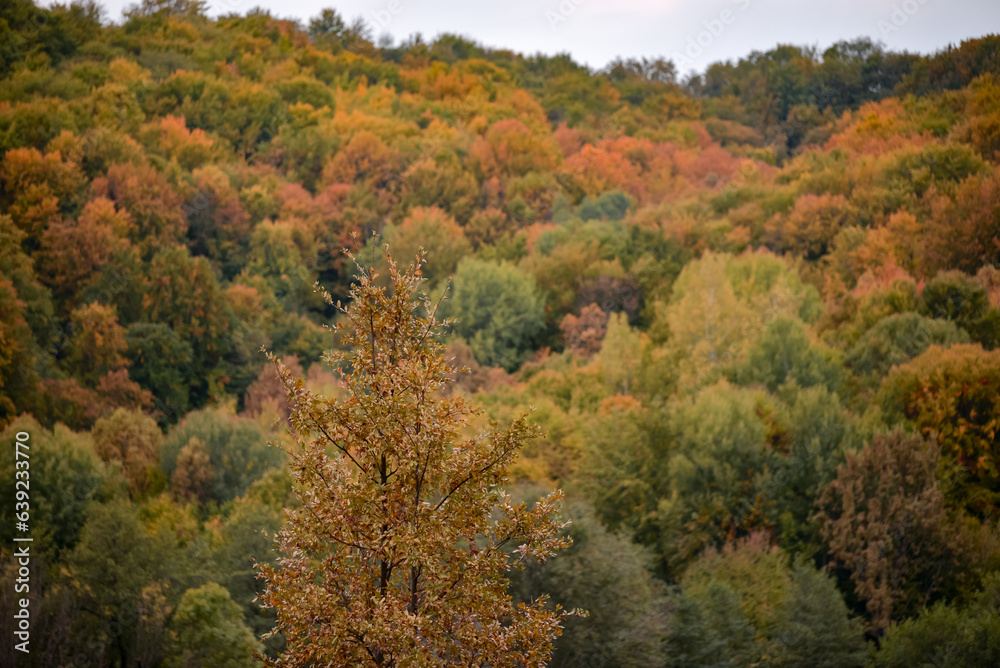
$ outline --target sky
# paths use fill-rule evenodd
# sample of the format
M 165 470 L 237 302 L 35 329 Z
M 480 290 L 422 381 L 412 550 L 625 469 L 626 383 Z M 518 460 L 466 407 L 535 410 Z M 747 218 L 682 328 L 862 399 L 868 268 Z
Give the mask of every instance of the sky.
M 576 61 L 600 69 L 616 57 L 665 57 L 674 60 L 680 72 L 703 71 L 711 62 L 740 58 L 755 50 L 765 50 L 779 43 L 825 47 L 839 40 L 867 36 L 884 43 L 891 50 L 930 53 L 967 39 L 1000 32 L 1000 0 L 478 0 L 206 0 L 209 14 L 243 13 L 256 6 L 264 7 L 280 18 L 297 18 L 305 23 L 326 7 L 334 7 L 349 20 L 361 15 L 378 36 L 387 32 L 397 41 L 419 32 L 428 40 L 443 32 L 461 34 L 485 45 L 532 54 L 569 52 Z M 118 22 L 123 8 L 135 0 L 100 0 L 107 10 L 106 18 Z

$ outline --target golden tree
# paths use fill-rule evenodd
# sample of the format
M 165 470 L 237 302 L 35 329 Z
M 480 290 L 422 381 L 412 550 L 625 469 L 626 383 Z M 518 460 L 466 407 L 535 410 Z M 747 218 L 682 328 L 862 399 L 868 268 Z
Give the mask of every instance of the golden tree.
M 312 394 L 272 356 L 292 407 L 289 424 L 295 443 L 286 449 L 300 507 L 286 510 L 286 523 L 275 539 L 281 555 L 275 567 L 257 564 L 266 586 L 259 599 L 278 614 L 274 634 L 284 634 L 288 647 L 277 660 L 264 660 L 271 666 L 540 666 L 546 663 L 567 613 L 541 599 L 515 605 L 507 592 L 507 573 L 530 559 L 545 559 L 568 543 L 556 518 L 563 496 L 557 490 L 534 504 L 514 503 L 503 489 L 509 468 L 524 442 L 540 433 L 523 415 L 504 428 L 492 421 L 487 431 L 465 441 L 461 435 L 473 411 L 462 397 L 442 398 L 441 392 L 455 376 L 438 339 L 447 322 L 436 320 L 437 304 L 419 296 L 421 256 L 403 272 L 388 256 L 389 288 L 378 287 L 374 270 L 361 268 L 347 308 L 336 302 L 348 324 L 338 324 L 349 352 L 333 352 L 324 359 L 340 372 L 347 398 L 339 399 Z

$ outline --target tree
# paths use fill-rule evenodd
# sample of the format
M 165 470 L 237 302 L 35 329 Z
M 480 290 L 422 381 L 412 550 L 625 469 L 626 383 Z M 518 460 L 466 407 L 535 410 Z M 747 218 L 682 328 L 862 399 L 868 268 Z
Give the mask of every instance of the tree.
M 265 366 L 261 371 L 257 379 L 248 387 L 244 397 L 244 410 L 246 414 L 253 416 L 265 414 L 276 414 L 281 421 L 287 421 L 290 414 L 290 407 L 285 397 L 284 386 L 272 367 Z M 302 368 L 297 359 L 292 356 L 284 356 L 281 361 L 285 368 L 296 378 L 304 375 Z
M 30 502 L 33 549 L 49 557 L 59 557 L 74 547 L 85 521 L 87 504 L 98 498 L 105 471 L 93 451 L 93 444 L 87 434 L 75 434 L 63 425 L 56 425 L 52 431 L 46 430 L 30 416 L 20 416 L 1 433 L 6 442 L 13 442 L 16 432 L 24 431 L 30 434 L 30 460 L 31 466 Z M 13 453 L 0 459 L 0 472 L 5 476 L 0 483 L 0 489 L 12 499 L 15 494 L 15 472 L 18 468 Z M 0 508 L 0 521 L 11 527 L 14 523 L 14 505 L 8 504 L 7 508 Z
M 755 664 L 759 657 L 759 652 L 754 640 L 755 631 L 740 608 L 740 598 L 727 584 L 721 581 L 712 581 L 705 590 L 696 596 L 682 593 L 675 596 L 675 608 L 667 644 L 667 665 L 671 668 L 686 668 L 690 666 L 701 668 L 736 668 Z
M 447 277 L 453 273 L 459 261 L 471 252 L 471 246 L 465 237 L 462 229 L 452 217 L 435 207 L 427 208 L 420 207 L 413 210 L 400 225 L 387 228 L 384 233 L 386 243 L 401 257 L 415 256 L 419 248 L 423 247 L 431 259 L 422 270 L 426 278 L 431 281 Z
M 977 344 L 956 344 L 946 349 L 934 345 L 909 362 L 893 369 L 882 383 L 876 401 L 888 425 L 910 422 L 925 436 L 935 438 L 940 444 L 942 455 L 940 475 L 944 490 L 950 502 L 978 516 L 994 518 L 1000 515 L 1000 452 L 996 447 L 997 426 L 1000 419 L 1000 351 L 985 351 Z
M 192 174 L 192 194 L 188 196 L 184 209 L 186 214 L 188 246 L 193 254 L 207 256 L 226 278 L 233 278 L 245 263 L 251 228 L 249 217 L 242 207 L 237 192 L 230 184 L 226 174 L 219 168 L 213 166 L 199 169 Z
M 314 240 L 301 224 L 294 220 L 286 221 L 265 221 L 256 226 L 251 237 L 251 248 L 247 266 L 244 271 L 254 276 L 260 276 L 266 279 L 268 285 L 277 297 L 283 301 L 287 310 L 301 312 L 309 308 L 321 308 L 321 303 L 313 289 L 316 279 L 316 262 L 318 249 Z
M 106 177 L 97 178 L 91 186 L 98 196 L 108 198 L 129 214 L 132 224 L 129 228 L 129 237 L 141 250 L 146 260 L 158 250 L 167 249 L 181 241 L 186 230 L 186 224 L 181 206 L 181 199 L 162 175 L 153 167 L 124 164 L 110 166 Z
M 98 198 L 87 203 L 77 221 L 66 220 L 55 222 L 46 229 L 41 239 L 41 247 L 38 259 L 47 283 L 52 286 L 60 296 L 72 302 L 116 252 L 130 245 L 123 237 L 129 232 L 130 222 L 127 214 L 123 211 L 116 211 L 114 204 L 106 198 Z
M 193 437 L 181 450 L 178 456 L 171 483 L 177 496 L 183 500 L 193 500 L 199 503 L 204 503 L 209 497 L 215 475 L 211 465 L 210 458 L 203 443 L 197 437 Z
M 566 531 L 573 539 L 573 545 L 556 559 L 540 564 L 533 564 L 511 578 L 511 592 L 517 599 L 528 601 L 540 594 L 558 596 L 569 605 L 587 606 L 588 617 L 570 619 L 557 642 L 550 666 L 557 668 L 576 666 L 635 668 L 663 665 L 663 641 L 667 628 L 667 603 L 665 586 L 650 573 L 651 555 L 623 533 L 609 533 L 582 503 L 569 508 L 573 523 Z
M 310 19 L 308 28 L 309 36 L 315 40 L 323 38 L 340 38 L 346 31 L 346 25 L 342 17 L 337 10 L 329 8 L 323 9 L 318 17 Z
M 33 257 L 24 251 L 25 233 L 16 226 L 9 215 L 0 214 L 0 281 L 9 280 L 15 297 L 22 303 L 24 319 L 39 342 L 45 344 L 54 326 L 53 307 L 49 290 L 42 285 L 35 271 Z M 10 323 L 14 322 L 14 317 L 6 316 L 0 320 Z M 26 345 L 29 339 L 25 338 L 21 345 Z
M 757 641 L 764 641 L 773 635 L 778 621 L 778 616 L 793 587 L 791 576 L 787 567 L 787 556 L 776 546 L 772 545 L 768 535 L 763 532 L 754 532 L 745 538 L 726 542 L 721 550 L 710 547 L 685 570 L 681 583 L 683 593 L 700 598 L 705 595 L 713 583 L 722 582 L 738 597 L 740 608 L 750 624 L 755 628 Z
M 533 171 L 551 171 L 558 162 L 559 150 L 551 139 L 538 137 L 521 121 L 513 118 L 509 118 L 495 122 L 482 136 L 477 136 L 471 149 L 471 155 L 480 175 L 487 178 L 496 175 L 521 176 Z
M 340 370 L 348 392 L 343 400 L 315 395 L 285 371 L 281 372 L 293 407 L 290 421 L 295 444 L 287 449 L 299 508 L 286 510 L 287 521 L 276 542 L 282 555 L 276 567 L 258 565 L 267 586 L 261 601 L 278 612 L 275 633 L 283 633 L 288 647 L 274 666 L 309 661 L 352 666 L 454 665 L 543 666 L 566 613 L 546 608 L 543 600 L 515 606 L 507 593 L 509 557 L 501 548 L 520 542 L 513 565 L 521 567 L 528 558 L 545 559 L 568 542 L 557 534 L 562 525 L 555 518 L 562 494 L 554 492 L 530 507 L 513 503 L 500 486 L 524 441 L 539 434 L 522 416 L 503 429 L 494 423 L 486 435 L 460 441 L 462 425 L 473 413 L 462 397 L 439 398 L 454 372 L 445 362 L 435 307 L 427 298 L 414 302 L 420 259 L 401 273 L 390 257 L 388 263 L 393 292 L 374 284 L 374 271 L 359 268 L 361 278 L 351 291 L 352 304 L 342 310 L 351 326 L 339 325 L 350 353 L 335 352 L 329 360 Z
M 677 357 L 682 386 L 694 390 L 710 385 L 725 373 L 743 364 L 750 349 L 759 339 L 769 322 L 777 318 L 797 316 L 808 322 L 813 321 L 819 306 L 814 289 L 804 284 L 782 259 L 765 252 L 755 252 L 737 257 L 708 253 L 685 267 L 674 285 L 670 304 L 665 313 L 665 318 L 671 334 L 671 345 Z
M 775 623 L 773 665 L 788 668 L 804 666 L 819 668 L 855 668 L 863 664 L 866 654 L 862 624 L 850 617 L 845 603 L 833 579 L 810 564 L 798 563 L 791 572 L 792 591 L 780 610 Z
M 95 385 L 100 377 L 107 373 L 125 367 L 128 362 L 124 355 L 127 345 L 125 338 L 125 331 L 119 324 L 113 307 L 95 302 L 72 311 L 70 317 L 76 330 L 70 342 L 66 365 L 76 377 L 82 380 L 89 386 Z
M 767 405 L 762 393 L 730 386 L 724 381 L 702 391 L 692 400 L 680 398 L 671 407 L 671 430 L 674 442 L 668 462 L 671 495 L 660 499 L 658 515 L 664 529 L 663 550 L 674 567 L 682 566 L 708 546 L 719 547 L 727 539 L 746 535 L 750 531 L 767 526 L 763 493 L 769 472 L 774 466 L 776 457 L 768 442 Z
M 947 512 L 944 496 L 935 479 L 940 452 L 937 443 L 898 430 L 876 437 L 860 453 L 848 455 L 836 478 L 824 491 L 820 500 L 822 531 L 833 555 L 850 573 L 857 595 L 867 603 L 870 630 L 881 633 L 891 622 L 913 614 L 948 587 L 962 568 L 966 546 L 964 533 Z
M 23 406 L 27 395 L 32 389 L 37 376 L 35 369 L 34 358 L 28 345 L 32 338 L 32 333 L 24 316 L 25 304 L 20 300 L 12 282 L 4 277 L 0 276 L 0 425 L 7 425 L 17 414 L 19 405 Z
M 244 496 L 234 502 L 234 507 L 218 529 L 218 534 L 212 542 L 211 559 L 212 579 L 226 587 L 232 598 L 242 609 L 245 619 L 256 637 L 260 637 L 275 626 L 274 610 L 261 608 L 256 597 L 264 592 L 264 583 L 257 576 L 254 562 L 274 564 L 277 557 L 272 536 L 280 529 L 283 519 L 283 506 L 293 503 L 290 477 L 283 472 L 274 472 L 260 481 Z M 270 650 L 284 648 L 284 638 L 276 637 L 268 640 L 266 647 Z
M 0 164 L 0 200 L 17 225 L 30 237 L 36 239 L 40 238 L 46 227 L 57 219 L 61 213 L 70 208 L 73 199 L 84 182 L 83 176 L 76 164 L 65 161 L 58 152 L 43 153 L 34 148 L 15 148 L 6 152 Z
M 969 343 L 969 336 L 953 323 L 946 320 L 933 319 L 910 312 L 891 315 L 881 320 L 864 334 L 847 352 L 845 362 L 854 372 L 863 375 L 871 375 L 878 379 L 885 376 L 893 366 L 902 364 L 918 356 L 933 344 L 944 348 L 957 343 Z
M 863 663 L 865 648 L 862 626 L 849 618 L 848 610 L 833 580 L 809 564 L 800 563 L 790 569 L 786 553 L 771 545 L 767 534 L 755 533 L 746 539 L 727 543 L 721 551 L 710 549 L 689 567 L 681 580 L 682 588 L 678 615 L 684 635 L 690 632 L 685 626 L 692 623 L 683 600 L 698 602 L 703 610 L 715 599 L 715 607 L 722 603 L 721 591 L 729 592 L 730 605 L 739 606 L 725 615 L 733 630 L 752 635 L 752 651 L 745 647 L 744 652 L 765 659 L 766 665 L 787 666 L 825 666 L 829 668 L 855 668 Z M 706 647 L 719 646 L 718 665 L 728 665 L 724 642 L 736 639 L 719 639 L 710 627 L 706 632 Z M 689 657 L 693 648 L 680 646 Z M 702 659 L 713 663 L 710 653 Z M 674 632 L 673 643 L 681 639 Z
M 95 449 L 99 457 L 106 462 L 116 462 L 121 466 L 128 483 L 130 495 L 134 497 L 143 493 L 147 487 L 149 470 L 157 465 L 162 435 L 154 420 L 142 414 L 121 408 L 110 415 L 96 421 L 93 430 Z
M 804 388 L 822 385 L 834 391 L 839 389 L 845 374 L 836 353 L 824 346 L 816 345 L 810 341 L 802 324 L 794 318 L 781 317 L 771 322 L 758 343 L 750 352 L 746 365 L 737 371 L 736 376 L 741 382 L 760 383 L 773 392 L 786 382 L 793 382 Z
M 454 282 L 454 293 L 447 304 L 447 314 L 455 320 L 454 331 L 467 340 L 480 364 L 502 367 L 509 371 L 516 369 L 529 353 L 533 340 L 544 328 L 543 306 L 533 279 L 511 265 L 464 257 L 458 266 Z
M 1000 578 L 994 575 L 986 581 L 986 585 L 971 604 L 963 608 L 942 603 L 937 604 L 918 618 L 905 621 L 890 628 L 872 664 L 876 668 L 907 668 L 920 665 L 930 665 L 943 668 L 962 668 L 976 666 L 994 666 L 1000 663 Z
M 931 317 L 945 319 L 952 321 L 971 335 L 973 340 L 981 343 L 988 348 L 994 348 L 1000 340 L 997 330 L 998 309 L 991 309 L 986 290 L 979 280 L 957 271 L 941 272 L 926 284 L 922 293 L 923 308 Z
M 65 563 L 81 610 L 72 621 L 78 638 L 88 639 L 74 648 L 79 662 L 104 661 L 111 666 L 155 665 L 163 658 L 164 628 L 170 604 L 166 597 L 171 583 L 172 547 L 165 535 L 150 535 L 140 521 L 134 507 L 122 500 L 104 504 L 91 504 L 77 545 Z
M 171 430 L 164 442 L 161 452 L 161 468 L 168 477 L 174 478 L 179 468 L 201 458 L 194 456 L 198 450 L 208 454 L 209 466 L 205 469 L 213 473 L 211 480 L 202 480 L 207 486 L 207 498 L 222 503 L 243 495 L 252 483 L 273 467 L 280 465 L 283 458 L 280 450 L 269 446 L 265 440 L 265 434 L 254 420 L 238 417 L 225 408 L 219 407 L 191 412 Z M 192 451 L 194 439 L 201 443 Z M 181 456 L 186 448 L 189 453 Z
M 190 343 L 182 339 L 169 326 L 159 323 L 135 323 L 128 328 L 125 335 L 127 346 L 126 355 L 129 361 L 129 376 L 155 397 L 157 410 L 162 414 L 161 422 L 174 422 L 178 416 L 184 415 L 188 411 L 193 353 Z
M 856 217 L 856 213 L 843 195 L 819 195 L 805 194 L 796 199 L 793 209 L 785 216 L 777 216 L 766 225 L 768 244 L 773 250 L 780 252 L 786 251 L 804 257 L 808 260 L 816 260 L 827 254 L 835 236 L 849 221 Z
M 151 261 L 142 301 L 145 318 L 152 322 L 167 325 L 182 339 L 190 343 L 193 353 L 192 368 L 196 381 L 191 389 L 195 400 L 204 400 L 211 393 L 213 382 L 219 382 L 211 375 L 232 342 L 227 336 L 231 327 L 231 314 L 222 291 L 207 259 L 202 257 L 192 257 L 186 247 L 175 247 L 158 252 Z
M 241 608 L 232 600 L 228 591 L 217 583 L 210 582 L 200 587 L 187 590 L 182 597 L 170 621 L 169 629 L 173 636 L 174 649 L 164 664 L 167 668 L 190 668 L 211 666 L 221 668 L 252 668 L 255 664 L 250 651 L 261 649 L 252 632 L 243 621 Z
M 563 333 L 566 348 L 574 354 L 583 357 L 590 357 L 601 349 L 601 343 L 607 332 L 608 314 L 594 302 L 581 309 L 579 317 L 568 313 L 560 324 L 560 328 Z
M 643 334 L 630 327 L 624 313 L 615 313 L 608 318 L 605 333 L 600 345 L 599 359 L 605 381 L 616 393 L 629 394 L 634 390 L 635 383 L 642 370 L 643 352 L 648 341 Z
M 360 130 L 353 136 L 324 168 L 322 177 L 324 184 L 342 183 L 347 184 L 358 183 L 374 189 L 387 187 L 398 172 L 399 159 L 396 151 L 389 147 L 375 134 L 368 130 Z
M 842 406 L 839 397 L 821 385 L 802 390 L 793 384 L 782 389 L 782 395 L 789 404 L 787 413 L 779 418 L 788 428 L 781 436 L 782 449 L 788 448 L 776 463 L 772 475 L 767 481 L 765 494 L 770 502 L 771 523 L 780 529 L 780 544 L 790 553 L 808 557 L 822 551 L 822 540 L 815 517 L 817 501 L 821 492 L 836 476 L 838 466 L 843 462 L 845 453 L 859 449 L 861 445 L 855 418 Z

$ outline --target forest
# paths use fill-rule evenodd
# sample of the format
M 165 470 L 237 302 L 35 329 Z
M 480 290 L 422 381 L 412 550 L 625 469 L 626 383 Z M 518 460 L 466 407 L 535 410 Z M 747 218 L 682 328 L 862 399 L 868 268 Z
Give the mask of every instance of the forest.
M 360 275 L 386 289 L 396 273 L 383 248 L 403 267 L 424 252 L 420 289 L 439 304 L 446 327 L 435 341 L 456 369 L 439 392 L 481 408 L 463 428 L 471 434 L 527 417 L 536 427 L 511 465 L 507 493 L 519 503 L 564 493 L 557 555 L 508 574 L 511 600 L 588 611 L 564 619 L 548 665 L 556 667 L 988 667 L 1000 660 L 1000 34 L 977 37 L 933 54 L 895 53 L 864 37 L 821 48 L 784 44 L 687 75 L 666 59 L 619 59 L 596 71 L 563 56 L 530 55 L 485 47 L 457 34 L 393 42 L 331 8 L 305 23 L 260 10 L 211 18 L 200 0 L 143 0 L 113 24 L 95 2 L 40 7 L 27 0 L 0 2 L 0 252 L 0 585 L 3 666 L 235 668 L 276 660 L 287 650 L 259 573 L 281 564 L 274 536 L 301 501 L 285 451 L 298 435 L 287 379 L 324 396 L 346 397 L 355 382 L 342 364 L 358 341 L 339 330 Z M 15 581 L 15 435 L 24 432 L 31 443 L 31 653 L 14 649 Z

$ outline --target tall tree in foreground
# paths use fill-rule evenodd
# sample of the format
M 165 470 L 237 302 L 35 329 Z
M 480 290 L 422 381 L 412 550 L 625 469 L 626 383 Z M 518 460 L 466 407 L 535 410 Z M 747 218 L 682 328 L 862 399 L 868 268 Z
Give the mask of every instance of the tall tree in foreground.
M 420 283 L 420 257 L 402 273 L 389 256 L 390 288 L 377 287 L 376 272 L 359 267 L 360 281 L 351 289 L 351 306 L 340 307 L 349 325 L 340 324 L 348 351 L 329 354 L 325 360 L 340 371 L 347 394 L 343 400 L 313 394 L 277 362 L 292 410 L 289 422 L 295 443 L 287 451 L 300 508 L 286 510 L 286 522 L 276 541 L 281 556 L 275 567 L 257 564 L 265 585 L 262 604 L 277 611 L 277 626 L 269 635 L 284 633 L 288 648 L 272 665 L 429 666 L 543 666 L 548 659 L 566 612 L 546 606 L 543 599 L 515 606 L 507 592 L 507 571 L 531 558 L 543 560 L 568 543 L 557 534 L 564 525 L 555 520 L 562 499 L 556 491 L 530 507 L 513 503 L 502 487 L 522 444 L 539 433 L 522 415 L 504 429 L 494 422 L 486 433 L 461 441 L 466 419 L 475 413 L 460 396 L 444 400 L 440 392 L 454 377 L 437 337 L 446 323 L 436 321 L 436 305 L 414 295 Z

